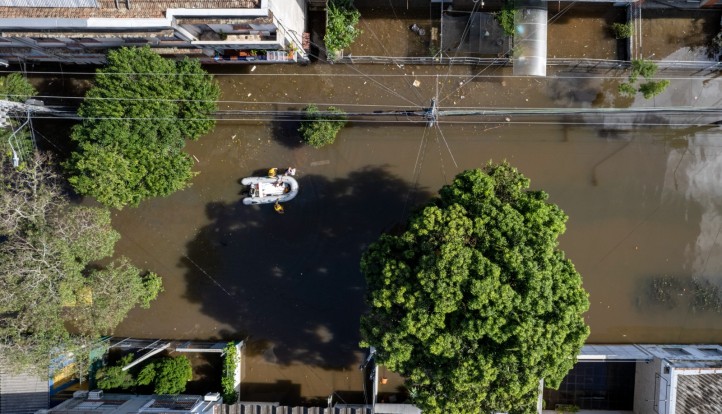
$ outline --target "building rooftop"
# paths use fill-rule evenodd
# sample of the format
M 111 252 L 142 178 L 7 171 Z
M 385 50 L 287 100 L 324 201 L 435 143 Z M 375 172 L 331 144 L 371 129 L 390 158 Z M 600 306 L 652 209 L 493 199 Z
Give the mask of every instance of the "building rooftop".
M 0 19 L 15 18 L 163 18 L 167 9 L 253 9 L 260 8 L 261 0 L 105 0 L 0 0 Z M 92 3 L 96 4 L 88 8 Z
M 13 373 L 4 361 L 0 357 L 0 413 L 29 414 L 34 413 L 40 409 L 44 409 L 48 407 L 49 399 L 48 381 L 34 374 L 24 373 Z
M 88 394 L 81 393 L 73 398 L 49 410 L 50 413 L 61 414 L 89 414 L 95 412 L 101 412 L 107 414 L 169 413 L 181 413 L 190 414 L 213 413 L 220 404 L 214 401 L 206 401 L 202 396 L 188 395 L 164 396 L 152 395 L 104 394 L 94 396 L 92 392 Z
M 716 412 L 722 407 L 722 374 L 679 375 L 677 382 L 677 401 L 675 409 L 675 413 L 696 414 L 704 414 Z

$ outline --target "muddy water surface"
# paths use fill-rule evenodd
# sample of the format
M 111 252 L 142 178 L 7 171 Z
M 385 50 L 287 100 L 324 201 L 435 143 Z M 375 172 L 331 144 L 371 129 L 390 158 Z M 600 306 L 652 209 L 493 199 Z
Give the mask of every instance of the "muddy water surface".
M 403 221 L 412 210 L 463 169 L 480 167 L 490 160 L 510 160 L 571 217 L 560 245 L 581 272 L 593 306 L 586 316 L 592 330 L 590 343 L 721 342 L 722 328 L 713 302 L 705 307 L 694 301 L 692 278 L 711 282 L 706 291 L 715 297 L 722 266 L 722 189 L 722 148 L 715 140 L 719 127 L 672 126 L 667 118 L 641 117 L 636 122 L 660 125 L 630 129 L 621 125 L 622 117 L 517 119 L 456 119 L 431 129 L 405 116 L 366 119 L 350 123 L 333 146 L 317 150 L 300 145 L 295 122 L 281 122 L 268 116 L 230 115 L 212 134 L 188 146 L 199 173 L 188 190 L 115 213 L 113 223 L 122 234 L 117 251 L 163 276 L 166 290 L 149 310 L 135 310 L 117 330 L 117 335 L 186 338 L 250 338 L 245 367 L 244 399 L 294 401 L 326 397 L 334 391 L 362 391 L 358 323 L 363 310 L 364 281 L 357 268 L 361 253 L 383 232 Z M 653 101 L 619 100 L 615 93 L 619 74 L 554 72 L 547 79 L 511 78 L 507 70 L 482 67 L 343 66 L 258 66 L 253 72 L 250 67 L 216 68 L 223 90 L 221 110 L 296 110 L 311 102 L 362 112 L 423 108 L 436 96 L 442 109 L 492 107 L 520 108 L 700 105 L 717 106 L 721 90 L 719 81 L 674 79 L 669 91 Z M 242 206 L 240 178 L 290 164 L 297 168 L 301 191 L 280 216 L 267 206 Z M 393 377 L 385 391 L 392 391 L 401 381 Z M 715 119 L 699 119 L 692 123 L 703 124 Z
M 397 116 L 382 122 L 351 122 L 332 146 L 318 150 L 299 145 L 295 122 L 221 121 L 212 135 L 188 146 L 199 172 L 191 188 L 164 199 L 148 200 L 139 208 L 119 211 L 112 220 L 123 236 L 117 251 L 164 276 L 165 291 L 149 310 L 135 310 L 118 329 L 116 334 L 145 337 L 207 338 L 251 338 L 245 372 L 248 398 L 291 401 L 328 395 L 333 391 L 361 391 L 358 321 L 363 307 L 364 281 L 358 270 L 358 261 L 367 244 L 408 216 L 410 211 L 463 169 L 479 167 L 489 160 L 510 160 L 571 217 L 560 245 L 582 274 L 593 305 L 586 317 L 592 329 L 591 342 L 721 342 L 722 326 L 715 311 L 694 308 L 691 294 L 683 288 L 660 295 L 654 290 L 660 278 L 674 278 L 682 286 L 696 276 L 719 283 L 721 266 L 722 192 L 717 186 L 722 173 L 722 150 L 714 139 L 718 129 L 660 127 L 618 129 L 617 119 L 544 119 L 532 125 L 522 121 L 443 120 L 439 128 L 428 128 Z M 300 108 L 308 101 L 333 104 L 349 109 L 380 110 L 426 102 L 436 93 L 437 76 L 423 76 L 432 68 L 364 67 L 301 67 L 258 67 L 251 75 L 218 76 L 224 88 L 224 108 Z M 580 79 L 483 78 L 460 86 L 458 79 L 469 79 L 470 68 L 439 77 L 438 95 L 450 106 L 483 106 L 486 101 L 501 106 L 594 106 L 593 100 L 609 94 L 603 83 Z M 242 206 L 240 179 L 278 165 L 298 167 L 301 192 L 280 217 L 269 206 Z M 684 92 L 697 95 L 699 105 L 716 100 L 720 90 L 719 83 L 675 81 L 669 93 L 654 103 L 642 101 L 627 104 L 667 106 Z M 374 71 L 405 76 L 381 77 Z M 418 89 L 408 84 L 420 79 Z

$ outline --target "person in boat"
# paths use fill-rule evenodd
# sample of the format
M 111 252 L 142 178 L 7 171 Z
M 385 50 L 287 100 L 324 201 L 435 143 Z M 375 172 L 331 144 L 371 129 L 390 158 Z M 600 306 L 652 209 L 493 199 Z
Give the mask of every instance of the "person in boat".
M 278 187 L 283 185 L 282 176 L 278 175 L 274 184 L 274 186 Z
M 274 205 L 274 210 L 279 214 L 284 214 L 284 209 L 282 205 L 277 201 L 276 202 Z
M 288 167 L 288 168 L 284 174 L 284 175 L 291 176 L 295 176 L 296 172 L 296 169 L 293 167 Z

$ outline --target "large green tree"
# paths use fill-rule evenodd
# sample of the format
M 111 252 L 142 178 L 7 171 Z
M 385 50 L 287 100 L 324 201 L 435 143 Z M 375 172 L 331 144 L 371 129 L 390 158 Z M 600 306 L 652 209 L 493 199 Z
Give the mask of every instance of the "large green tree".
M 63 182 L 53 168 L 52 160 L 36 153 L 23 168 L 15 169 L 7 162 L 0 163 L 0 353 L 13 356 L 9 360 L 18 369 L 46 370 L 52 353 L 76 350 L 91 343 L 98 335 L 110 333 L 132 308 L 138 305 L 147 307 L 162 289 L 160 279 L 156 274 L 143 272 L 133 266 L 124 258 L 120 258 L 104 267 L 98 267 L 94 262 L 112 255 L 119 234 L 112 229 L 109 210 L 72 204 L 64 194 Z M 87 350 L 75 354 L 81 358 Z
M 406 377 L 412 399 L 426 413 L 486 413 L 495 412 L 534 413 L 541 379 L 547 387 L 557 387 L 570 368 L 589 333 L 582 316 L 590 304 L 580 276 L 558 246 L 557 238 L 564 232 L 566 217 L 559 207 L 547 202 L 547 193 L 529 190 L 529 181 L 508 163 L 463 172 L 440 190 L 438 197 L 411 217 L 403 234 L 384 234 L 362 255 L 361 268 L 367 279 L 369 313 L 362 318 L 362 345 L 376 347 L 378 362 Z
M 94 85 L 88 92 L 79 110 L 83 121 L 74 128 L 72 136 L 78 147 L 66 164 L 70 182 L 78 193 L 94 197 L 107 206 L 121 208 L 128 205 L 136 206 L 145 198 L 168 195 L 187 186 L 193 175 L 191 158 L 182 151 L 186 139 L 195 140 L 212 130 L 215 123 L 211 116 L 215 110 L 220 91 L 219 86 L 200 66 L 197 60 L 174 61 L 162 58 L 147 47 L 141 48 L 123 48 L 109 52 L 107 67 L 98 70 Z

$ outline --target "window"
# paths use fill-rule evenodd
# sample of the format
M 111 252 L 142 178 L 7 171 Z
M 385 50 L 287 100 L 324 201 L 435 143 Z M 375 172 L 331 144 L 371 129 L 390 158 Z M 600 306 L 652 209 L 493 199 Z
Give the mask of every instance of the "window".
M 705 356 L 714 357 L 718 357 L 722 356 L 722 351 L 716 348 L 699 348 L 700 352 Z
M 691 354 L 690 353 L 681 348 L 675 347 L 664 347 L 666 348 L 662 348 L 663 351 L 674 356 L 688 356 Z

